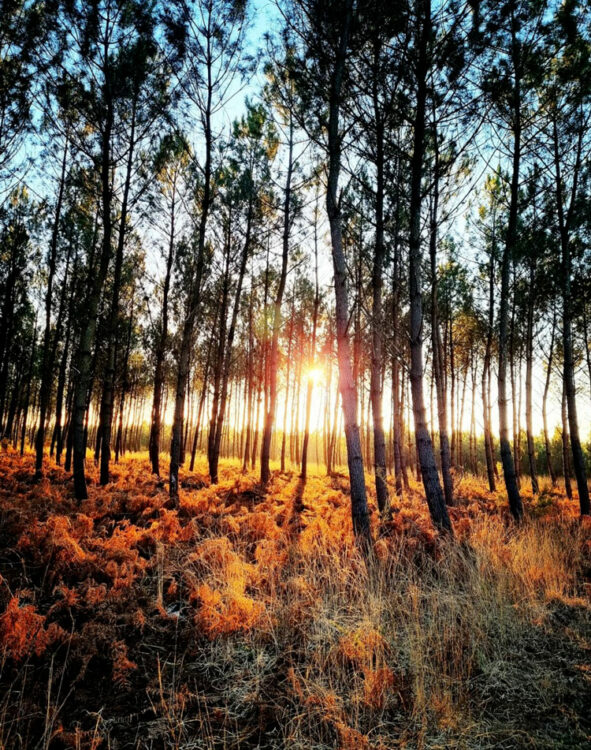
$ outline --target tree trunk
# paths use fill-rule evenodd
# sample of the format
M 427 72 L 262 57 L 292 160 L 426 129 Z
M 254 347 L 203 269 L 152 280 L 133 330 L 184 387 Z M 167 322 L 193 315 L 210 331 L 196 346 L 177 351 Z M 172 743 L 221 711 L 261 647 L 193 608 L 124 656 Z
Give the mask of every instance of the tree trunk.
M 400 214 L 400 196 L 398 190 L 396 194 L 395 217 L 394 246 L 394 253 L 392 275 L 392 324 L 393 338 L 391 367 L 392 371 L 393 421 L 392 427 L 393 439 L 393 452 L 396 495 L 401 499 L 403 492 L 403 453 L 402 442 L 403 426 L 399 354 L 398 349 L 399 345 L 400 285 L 400 251 L 399 236 Z M 400 172 L 399 165 L 396 172 Z
M 477 475 L 476 444 L 476 425 L 475 420 L 476 410 L 476 384 L 477 380 L 476 376 L 477 362 L 474 353 L 474 349 L 472 349 L 470 353 L 471 388 L 470 430 L 469 437 L 469 450 L 470 470 L 473 475 Z
M 122 452 L 123 415 L 125 402 L 125 397 L 129 389 L 129 375 L 128 371 L 129 365 L 129 358 L 131 350 L 132 333 L 133 329 L 133 302 L 132 304 L 129 319 L 128 332 L 124 357 L 121 388 L 118 412 L 118 422 L 115 445 L 115 460 L 118 464 L 119 457 Z
M 431 0 L 418 0 L 416 25 L 417 61 L 416 69 L 417 81 L 417 90 L 411 170 L 409 257 L 410 333 L 411 364 L 410 375 L 416 446 L 427 502 L 433 523 L 440 529 L 452 533 L 452 528 L 439 478 L 434 452 L 427 425 L 423 392 L 423 343 L 422 336 L 423 322 L 421 268 L 421 224 L 422 184 L 425 132 L 425 110 L 427 95 L 427 58 L 431 37 Z
M 29 363 L 25 396 L 25 401 L 23 411 L 22 426 L 20 440 L 20 455 L 24 456 L 24 449 L 27 423 L 30 400 L 31 386 L 33 375 L 33 368 L 37 344 L 37 322 L 36 319 L 31 344 L 31 353 Z
M 86 308 L 87 315 L 81 334 L 77 365 L 78 375 L 73 407 L 73 467 L 75 496 L 79 500 L 88 498 L 85 474 L 86 434 L 85 425 L 85 416 L 92 378 L 91 365 L 91 352 L 96 330 L 98 306 L 102 290 L 104 285 L 111 256 L 112 229 L 111 210 L 112 196 L 111 173 L 111 140 L 114 121 L 114 107 L 111 89 L 109 62 L 110 54 L 107 41 L 105 41 L 104 57 L 105 73 L 104 91 L 106 112 L 101 145 L 101 192 L 103 235 L 98 267 L 94 273 L 91 267 L 89 271 L 90 280 Z
M 530 274 L 530 278 L 526 340 L 526 423 L 528 456 L 533 495 L 539 493 L 539 486 L 536 473 L 536 460 L 534 446 L 534 442 L 532 420 L 532 382 L 533 360 L 533 342 L 534 294 L 536 278 L 535 275 L 535 259 L 531 262 Z
M 109 481 L 109 468 L 111 456 L 111 440 L 115 386 L 115 377 L 118 335 L 121 283 L 125 242 L 129 194 L 131 182 L 135 141 L 136 103 L 134 98 L 131 116 L 131 126 L 126 173 L 121 209 L 120 222 L 115 260 L 113 287 L 113 294 L 107 327 L 108 347 L 108 352 L 100 414 L 101 426 L 100 484 L 105 486 Z
M 451 432 L 450 461 L 452 466 L 457 467 L 457 446 L 456 442 L 457 438 L 456 423 L 456 379 L 455 356 L 452 319 L 453 313 L 452 305 L 453 301 L 451 298 L 448 303 L 448 321 L 447 319 L 448 331 L 449 361 L 450 385 L 450 426 Z M 448 368 L 444 368 L 445 373 Z
M 231 212 L 230 210 L 224 244 L 224 268 L 222 282 L 221 298 L 219 302 L 219 334 L 213 368 L 213 390 L 210 421 L 208 436 L 208 460 L 211 483 L 217 483 L 217 460 L 214 455 L 216 442 L 217 422 L 220 406 L 221 392 L 226 350 L 227 322 L 227 312 L 230 289 L 231 271 L 232 225 Z
M 249 297 L 248 318 L 248 345 L 247 368 L 248 389 L 247 394 L 247 405 L 246 409 L 247 413 L 245 442 L 242 469 L 243 475 L 247 472 L 250 461 L 250 454 L 252 434 L 253 408 L 254 374 L 254 342 L 253 319 L 253 289 L 254 285 L 251 270 L 251 280 Z M 288 368 L 289 366 L 289 352 L 288 354 Z M 288 372 L 288 381 L 289 379 L 289 370 Z
M 562 429 L 561 433 L 563 473 L 565 486 L 565 491 L 569 499 L 572 499 L 572 489 L 570 476 L 569 455 L 569 440 L 567 414 L 567 404 L 565 383 L 563 378 L 563 382 L 561 406 L 561 411 Z
M 582 317 L 583 327 L 583 341 L 588 372 L 589 378 L 589 383 L 591 387 L 591 343 L 589 338 L 588 325 L 587 310 L 587 306 L 583 305 Z
M 553 488 L 556 484 L 556 475 L 552 464 L 551 447 L 549 437 L 547 419 L 547 400 L 551 380 L 556 324 L 556 309 L 554 309 L 553 316 L 551 338 L 543 396 L 542 407 L 543 424 L 544 440 L 546 456 L 546 463 Z
M 521 126 L 519 62 L 514 61 L 515 65 L 514 106 L 513 131 L 514 142 L 509 217 L 505 243 L 503 249 L 501 268 L 501 291 L 499 317 L 499 329 L 498 403 L 499 411 L 500 449 L 510 510 L 514 518 L 519 521 L 524 513 L 509 439 L 509 432 L 507 414 L 507 389 L 508 317 L 510 265 L 516 241 L 519 189 L 519 174 L 521 154 Z M 513 40 L 512 44 L 513 56 L 516 56 L 515 22 L 512 21 Z
M 57 200 L 50 244 L 48 268 L 48 278 L 45 299 L 45 326 L 43 342 L 41 376 L 39 403 L 39 422 L 35 444 L 36 453 L 35 466 L 35 478 L 41 478 L 43 469 L 43 458 L 45 438 L 45 432 L 53 375 L 54 356 L 51 356 L 55 351 L 51 341 L 51 313 L 53 285 L 56 270 L 57 254 L 57 245 L 59 233 L 59 227 L 65 184 L 67 157 L 69 143 L 67 137 L 64 146 Z
M 63 283 L 63 287 L 56 326 L 56 333 L 53 346 L 53 358 L 56 358 L 58 338 L 61 334 L 61 324 L 67 298 L 68 306 L 65 339 L 59 365 L 55 407 L 55 420 L 50 449 L 51 456 L 56 448 L 56 461 L 59 466 L 61 458 L 61 450 L 63 442 L 62 433 L 62 415 L 67 372 L 68 357 L 70 352 L 70 343 L 72 330 L 77 271 L 77 251 L 75 249 L 74 266 L 68 288 L 68 283 L 71 248 L 69 246 Z
M 518 488 L 521 486 L 521 469 L 520 436 L 518 425 L 519 410 L 518 401 L 519 399 L 516 374 L 515 355 L 515 315 L 516 307 L 514 291 L 512 297 L 512 307 L 509 342 L 509 366 L 512 400 L 513 454 Z M 513 285 L 514 289 L 516 284 L 515 275 L 515 267 L 513 264 Z
M 205 159 L 203 173 L 203 193 L 201 201 L 196 266 L 189 290 L 187 312 L 182 328 L 176 386 L 174 414 L 170 453 L 169 492 L 173 505 L 178 508 L 179 500 L 179 474 L 185 405 L 185 398 L 189 376 L 189 360 L 195 325 L 201 301 L 201 286 L 205 262 L 206 232 L 211 200 L 212 153 L 213 139 L 211 124 L 212 99 L 213 95 L 211 72 L 211 55 L 207 57 L 207 82 L 203 115 L 205 143 Z
M 468 365 L 466 365 L 463 375 L 461 396 L 459 406 L 459 412 L 457 424 L 458 428 L 458 443 L 457 447 L 458 453 L 458 464 L 461 470 L 463 470 L 464 463 L 463 442 L 463 426 L 465 407 L 465 399 L 467 386 L 468 372 Z
M 223 366 L 220 402 L 215 424 L 212 426 L 214 433 L 209 461 L 209 468 L 211 481 L 214 485 L 218 480 L 218 469 L 221 440 L 227 401 L 233 342 L 240 305 L 243 282 L 250 250 L 251 236 L 253 217 L 253 196 L 249 203 L 246 233 L 243 246 L 232 315 L 227 337 Z
M 313 307 L 310 367 L 314 368 L 316 360 L 316 347 L 317 325 L 320 302 L 320 295 L 318 265 L 318 197 L 316 201 L 314 221 L 315 293 Z M 313 381 L 312 377 L 308 377 L 306 397 L 306 406 L 304 436 L 302 451 L 302 457 L 300 478 L 305 481 L 307 477 L 308 449 L 310 428 L 311 406 L 313 385 Z M 282 448 L 282 462 L 283 464 L 284 451 Z M 291 336 L 288 347 L 291 348 Z
M 290 380 L 292 349 L 292 342 L 294 327 L 295 294 L 292 303 L 290 321 L 288 329 L 288 350 L 287 355 L 286 384 L 283 419 L 283 430 L 281 446 L 280 463 L 280 470 L 283 474 L 286 469 L 285 461 L 286 453 L 286 447 L 288 427 L 288 421 L 287 417 L 289 400 Z
M 344 19 L 330 84 L 328 135 L 327 211 L 330 227 L 333 264 L 336 308 L 337 350 L 339 373 L 339 390 L 341 394 L 351 492 L 351 508 L 354 533 L 365 545 L 369 542 L 370 529 L 359 428 L 357 421 L 357 386 L 353 377 L 348 329 L 349 313 L 347 282 L 347 270 L 343 246 L 340 203 L 338 192 L 338 185 L 341 162 L 342 135 L 339 126 L 342 90 L 353 11 L 353 0 L 347 0 L 343 8 Z
M 282 262 L 278 288 L 274 306 L 272 337 L 269 365 L 269 402 L 266 414 L 262 440 L 260 473 L 261 483 L 266 486 L 270 478 L 270 461 L 271 441 L 275 416 L 277 397 L 277 379 L 279 344 L 279 337 L 281 322 L 281 309 L 287 276 L 291 215 L 291 187 L 293 164 L 293 147 L 294 129 L 293 116 L 290 110 L 289 122 L 288 162 L 285 191 L 282 248 Z
M 447 414 L 446 381 L 439 324 L 438 303 L 438 277 L 436 257 L 437 251 L 437 217 L 439 193 L 439 170 L 438 147 L 435 145 L 435 164 L 433 203 L 431 210 L 430 233 L 431 295 L 431 333 L 433 364 L 433 370 L 436 390 L 441 464 L 445 502 L 448 506 L 453 505 L 453 484 L 451 474 L 451 456 L 447 426 Z M 437 135 L 435 134 L 435 144 L 437 143 Z
M 372 334 L 370 383 L 370 396 L 373 421 L 374 456 L 374 467 L 377 505 L 382 518 L 390 515 L 390 501 L 387 483 L 386 448 L 383 420 L 383 333 L 384 321 L 382 295 L 383 291 L 383 269 L 385 257 L 384 222 L 384 125 L 380 109 L 377 86 L 377 70 L 373 76 L 373 101 L 376 135 L 376 176 L 375 219 L 376 225 L 372 277 L 372 314 L 371 318 Z
M 568 418 L 573 465 L 578 490 L 581 515 L 589 515 L 591 510 L 584 459 L 579 433 L 574 372 L 574 362 L 572 333 L 571 254 L 569 231 L 571 217 L 576 195 L 578 166 L 575 170 L 573 189 L 569 210 L 565 216 L 556 119 L 553 125 L 556 189 L 556 200 L 559 223 L 562 257 L 563 336 L 564 368 L 564 388 L 568 411 Z M 577 164 L 580 163 L 582 133 L 578 145 Z
M 200 434 L 202 418 L 207 392 L 209 373 L 211 362 L 211 353 L 214 338 L 212 329 L 211 337 L 209 337 L 203 377 L 203 383 L 200 396 L 198 408 L 197 421 L 194 433 L 190 461 L 189 471 L 193 473 L 194 469 L 198 442 Z
M 160 476 L 159 460 L 162 412 L 162 401 L 164 382 L 164 367 L 168 338 L 168 304 L 175 250 L 176 193 L 176 182 L 177 176 L 175 171 L 172 186 L 170 226 L 168 248 L 164 281 L 161 314 L 160 329 L 157 342 L 155 361 L 153 396 L 149 442 L 149 455 L 153 474 Z

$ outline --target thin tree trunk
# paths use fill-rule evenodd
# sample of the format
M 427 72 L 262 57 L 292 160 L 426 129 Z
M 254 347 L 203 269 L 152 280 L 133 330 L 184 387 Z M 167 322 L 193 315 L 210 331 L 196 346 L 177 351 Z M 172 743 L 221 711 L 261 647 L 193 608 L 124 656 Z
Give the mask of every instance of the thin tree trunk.
M 539 486 L 536 473 L 536 461 L 534 445 L 532 414 L 532 384 L 533 362 L 533 330 L 534 308 L 534 292 L 536 279 L 535 272 L 535 259 L 531 262 L 530 275 L 530 281 L 528 305 L 528 313 L 526 339 L 526 425 L 528 454 L 530 474 L 533 494 L 539 494 Z
M 455 467 L 457 464 L 457 440 L 456 419 L 456 381 L 455 352 L 453 334 L 452 315 L 453 317 L 452 300 L 450 299 L 448 305 L 448 322 L 449 367 L 450 379 L 450 424 L 451 434 L 450 459 L 451 465 Z M 447 368 L 444 368 L 444 372 L 447 372 Z
M 374 468 L 377 504 L 381 517 L 387 517 L 390 513 L 390 501 L 387 483 L 386 448 L 383 419 L 383 333 L 384 321 L 382 297 L 383 293 L 383 269 L 385 258 L 384 223 L 384 125 L 379 103 L 377 84 L 377 69 L 373 76 L 373 102 L 376 136 L 376 193 L 375 218 L 376 226 L 372 275 L 372 314 L 371 318 L 372 334 L 370 383 L 370 397 L 373 420 Z M 374 55 L 379 60 L 379 50 Z
M 210 41 L 208 36 L 207 51 L 207 83 L 205 89 L 205 105 L 203 113 L 205 150 L 205 158 L 203 172 L 203 193 L 201 201 L 196 266 L 189 293 L 186 317 L 182 329 L 177 376 L 174 414 L 170 453 L 169 492 L 173 505 L 179 507 L 179 471 L 185 407 L 185 398 L 189 376 L 189 359 L 195 325 L 201 301 L 201 285 L 205 264 L 206 232 L 211 201 L 212 158 L 213 138 L 211 122 L 213 91 Z
M 591 343 L 589 337 L 588 325 L 587 310 L 587 306 L 583 305 L 582 317 L 583 327 L 584 344 L 585 354 L 589 378 L 589 383 L 591 387 Z
M 250 250 L 251 236 L 253 217 L 253 200 L 252 196 L 249 205 L 246 232 L 243 246 L 231 321 L 229 326 L 223 366 L 220 403 L 214 428 L 214 436 L 209 464 L 210 477 L 213 484 L 218 482 L 218 468 L 222 433 L 226 409 L 233 342 L 240 305 L 243 282 Z
M 287 416 L 289 400 L 290 377 L 292 350 L 292 342 L 294 326 L 293 322 L 295 306 L 295 291 L 292 303 L 290 321 L 288 329 L 288 348 L 287 357 L 286 380 L 286 385 L 283 420 L 283 430 L 281 446 L 280 463 L 280 468 L 281 474 L 285 472 L 286 443 L 287 439 L 288 423 Z
M 562 429 L 561 433 L 562 451 L 562 457 L 563 473 L 566 493 L 568 498 L 572 500 L 572 489 L 570 477 L 569 454 L 569 440 L 567 414 L 567 408 L 566 389 L 563 376 L 563 383 L 561 407 L 561 411 Z
M 60 465 L 63 442 L 62 417 L 64 397 L 66 382 L 68 357 L 70 353 L 70 343 L 72 334 L 76 284 L 78 260 L 77 249 L 74 258 L 74 264 L 70 286 L 65 340 L 60 362 L 56 395 L 55 416 L 55 423 L 52 440 L 52 451 L 55 443 L 55 458 L 57 465 Z
M 471 400 L 470 421 L 469 450 L 470 470 L 473 475 L 477 475 L 476 444 L 476 430 L 475 417 L 476 413 L 475 409 L 476 399 L 476 359 L 474 355 L 474 349 L 472 349 L 470 353 L 471 387 Z
M 551 379 L 555 337 L 556 325 L 556 310 L 554 307 L 553 316 L 551 338 L 543 396 L 542 408 L 544 440 L 546 455 L 546 460 L 548 471 L 553 488 L 556 484 L 556 475 L 552 464 L 551 447 L 549 438 L 547 418 L 547 402 Z
M 516 475 L 518 487 L 521 487 L 521 461 L 518 419 L 519 412 L 517 380 L 515 372 L 516 368 L 515 363 L 515 315 L 516 305 L 514 295 L 514 291 L 511 318 L 509 344 L 509 364 L 512 400 L 512 417 L 513 439 L 513 451 Z M 513 284 L 514 290 L 516 285 L 515 278 L 515 266 L 513 266 Z
M 176 193 L 176 182 L 177 176 L 175 171 L 172 186 L 170 229 L 163 290 L 160 327 L 157 343 L 155 361 L 153 396 L 149 445 L 149 455 L 153 474 L 160 476 L 159 458 L 160 446 L 162 410 L 162 401 L 164 382 L 164 366 L 168 337 L 168 304 L 175 250 Z
M 458 429 L 458 461 L 459 467 L 463 470 L 464 463 L 463 444 L 463 426 L 465 406 L 465 400 L 468 375 L 468 364 L 464 371 L 464 375 L 462 385 L 462 393 L 459 406 Z
M 564 370 L 564 386 L 568 411 L 569 430 L 574 472 L 577 483 L 581 515 L 589 515 L 591 510 L 584 459 L 579 433 L 574 372 L 574 361 L 572 335 L 571 255 L 569 231 L 571 217 L 577 191 L 578 165 L 575 172 L 572 195 L 569 209 L 565 217 L 562 181 L 558 145 L 558 136 L 556 120 L 554 119 L 553 126 L 556 187 L 556 202 L 559 222 L 562 257 L 563 334 Z M 577 166 L 580 162 L 580 157 L 582 137 L 581 133 L 578 145 Z
M 258 448 L 259 428 L 260 409 L 261 405 L 262 397 L 263 371 L 263 360 L 261 359 L 259 375 L 257 382 L 256 397 L 256 403 L 254 425 L 254 430 L 251 454 L 251 469 L 254 470 L 256 465 L 257 452 Z
M 31 344 L 31 352 L 27 376 L 27 382 L 25 396 L 25 401 L 23 411 L 23 417 L 20 441 L 20 455 L 24 456 L 24 448 L 28 415 L 30 401 L 31 385 L 33 377 L 33 368 L 36 351 L 37 339 L 37 319 L 35 322 Z
M 282 258 L 281 269 L 277 294 L 275 298 L 269 370 L 269 402 L 266 414 L 262 442 L 260 476 L 262 485 L 268 484 L 270 476 L 270 461 L 271 441 L 275 417 L 277 397 L 277 380 L 279 345 L 279 337 L 281 322 L 281 309 L 287 276 L 290 232 L 291 222 L 291 206 L 294 130 L 293 115 L 290 109 L 289 122 L 288 158 L 284 205 L 284 215 L 282 245 Z
M 213 329 L 208 341 L 206 360 L 203 378 L 203 382 L 199 402 L 197 418 L 197 423 L 195 428 L 191 452 L 189 471 L 193 473 L 195 462 L 197 449 L 201 426 L 201 423 L 207 392 L 209 373 L 211 362 L 211 352 L 213 345 Z
M 315 291 L 313 307 L 312 324 L 312 335 L 311 348 L 310 367 L 314 368 L 316 360 L 316 344 L 318 315 L 320 303 L 320 295 L 318 265 L 318 196 L 317 196 L 314 219 L 314 227 Z M 307 477 L 308 450 L 310 427 L 311 408 L 313 384 L 313 377 L 308 377 L 306 397 L 306 406 L 304 436 L 302 451 L 301 473 L 300 478 L 305 481 Z M 288 347 L 291 348 L 291 336 Z M 282 449 L 282 458 L 285 453 Z
M 89 268 L 90 282 L 90 290 L 86 305 L 87 315 L 81 336 L 78 357 L 78 378 L 73 408 L 73 448 L 74 456 L 73 467 L 75 496 L 79 501 L 88 497 L 85 474 L 86 434 L 85 425 L 85 414 L 87 410 L 87 398 L 91 389 L 92 374 L 90 369 L 92 345 L 95 337 L 99 301 L 106 277 L 111 254 L 112 232 L 111 206 L 112 202 L 111 167 L 111 140 L 114 121 L 114 108 L 109 66 L 110 52 L 106 38 L 103 52 L 105 71 L 104 91 L 106 112 L 101 145 L 101 193 L 103 236 L 98 268 L 95 273 Z
M 347 285 L 347 271 L 342 239 L 341 214 L 338 187 L 341 159 L 342 137 L 339 124 L 343 79 L 345 72 L 347 53 L 353 13 L 353 0 L 347 0 L 343 8 L 344 19 L 330 85 L 328 124 L 328 143 L 327 212 L 330 226 L 336 306 L 337 350 L 339 373 L 339 389 L 341 394 L 351 492 L 351 508 L 354 534 L 365 544 L 369 541 L 370 529 L 359 429 L 357 422 L 357 386 L 353 377 L 348 329 L 349 311 Z
M 507 412 L 507 388 L 506 384 L 508 344 L 508 316 L 510 265 L 516 242 L 519 189 L 519 174 L 521 155 L 521 140 L 520 79 L 518 73 L 520 62 L 515 61 L 517 44 L 515 37 L 515 22 L 512 17 L 512 54 L 514 58 L 515 82 L 513 94 L 514 102 L 513 132 L 514 140 L 509 217 L 505 244 L 504 242 L 501 267 L 501 290 L 499 320 L 499 340 L 498 395 L 500 442 L 500 450 L 510 510 L 515 519 L 519 521 L 524 513 L 509 439 Z
M 131 182 L 135 142 L 136 102 L 134 97 L 131 116 L 131 126 L 126 174 L 121 207 L 120 222 L 115 260 L 113 287 L 113 294 L 107 327 L 108 345 L 108 352 L 100 414 L 101 424 L 101 447 L 100 484 L 105 486 L 109 481 L 109 468 L 111 456 L 111 440 L 115 386 L 115 378 L 118 338 L 117 333 L 119 320 L 121 281 L 123 265 L 129 195 Z
M 293 406 L 295 418 L 294 423 L 293 437 L 294 437 L 294 463 L 299 466 L 301 461 L 300 446 L 300 432 L 299 428 L 300 410 L 300 402 L 302 378 L 302 361 L 299 357 L 296 365 L 295 376 Z M 300 341 L 302 340 L 302 336 L 300 336 Z
M 39 401 L 39 422 L 35 444 L 36 451 L 35 468 L 35 476 L 39 479 L 42 475 L 46 424 L 50 398 L 53 375 L 54 355 L 55 349 L 52 345 L 51 338 L 51 311 L 53 291 L 53 284 L 56 270 L 58 237 L 65 183 L 68 150 L 69 144 L 66 136 L 63 153 L 59 186 L 49 251 L 48 278 L 45 299 L 45 326 L 43 342 L 40 392 Z
M 224 244 L 224 266 L 222 282 L 221 298 L 219 304 L 219 334 L 216 355 L 214 359 L 213 376 L 213 390 L 211 412 L 208 439 L 208 460 L 211 482 L 217 483 L 217 462 L 214 455 L 216 438 L 217 422 L 220 406 L 221 393 L 226 349 L 227 323 L 227 310 L 230 290 L 231 268 L 230 270 L 232 241 L 231 234 L 232 223 L 230 210 Z
M 397 348 L 399 344 L 400 283 L 400 248 L 399 244 L 400 200 L 398 192 L 396 198 L 394 244 L 394 255 L 392 275 L 392 324 L 393 332 L 392 365 L 393 425 L 392 423 L 395 484 L 396 494 L 401 499 L 403 492 L 403 457 L 402 440 L 403 424 L 401 398 L 400 365 Z
M 425 108 L 427 96 L 427 58 L 431 37 L 431 0 L 418 0 L 416 26 L 417 60 L 416 70 L 417 80 L 417 91 L 411 169 L 409 257 L 410 333 L 411 366 L 410 375 L 417 455 L 420 466 L 426 498 L 433 523 L 440 529 L 452 533 L 452 528 L 439 478 L 435 457 L 427 425 L 423 393 L 423 342 L 422 338 L 423 322 L 421 268 L 421 219 L 423 162 L 425 145 Z
M 448 506 L 453 505 L 453 483 L 451 473 L 451 456 L 447 426 L 447 414 L 446 381 L 439 324 L 438 303 L 438 277 L 436 256 L 437 252 L 437 217 L 439 193 L 439 170 L 438 147 L 435 145 L 435 164 L 433 204 L 431 208 L 430 235 L 431 295 L 431 337 L 433 360 L 433 370 L 436 390 L 441 466 L 445 501 Z M 435 133 L 435 143 L 437 145 L 437 137 Z
M 118 413 L 118 424 L 115 445 L 115 462 L 118 463 L 119 457 L 122 452 L 123 415 L 125 402 L 125 397 L 129 389 L 129 379 L 128 375 L 129 359 L 131 349 L 131 345 L 133 325 L 133 303 L 130 311 L 127 340 L 123 364 L 123 379 L 121 385 L 120 399 Z
M 253 287 L 252 270 L 251 273 L 251 281 L 249 297 L 248 318 L 248 346 L 247 369 L 248 386 L 246 432 L 242 469 L 242 473 L 246 473 L 248 469 L 250 461 L 250 452 L 252 435 L 253 407 L 254 375 L 254 342 L 253 319 Z M 289 352 L 288 354 L 288 369 L 289 367 Z M 288 381 L 289 379 L 289 370 L 288 372 Z

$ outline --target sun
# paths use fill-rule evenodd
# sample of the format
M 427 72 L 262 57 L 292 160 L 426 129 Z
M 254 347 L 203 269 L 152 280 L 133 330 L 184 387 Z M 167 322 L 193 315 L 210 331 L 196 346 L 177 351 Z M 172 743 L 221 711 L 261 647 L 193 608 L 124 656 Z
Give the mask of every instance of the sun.
M 318 384 L 324 381 L 325 378 L 325 374 L 322 368 L 318 367 L 310 367 L 306 373 L 306 377 L 310 380 L 315 384 Z

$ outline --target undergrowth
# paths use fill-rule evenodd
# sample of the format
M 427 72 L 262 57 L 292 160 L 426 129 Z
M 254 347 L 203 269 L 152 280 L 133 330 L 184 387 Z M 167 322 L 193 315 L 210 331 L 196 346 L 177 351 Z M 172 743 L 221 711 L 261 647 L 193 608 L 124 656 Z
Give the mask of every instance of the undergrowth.
M 353 543 L 346 479 L 311 476 L 304 485 L 295 474 L 275 474 L 265 493 L 253 474 L 242 475 L 232 462 L 222 463 L 220 484 L 209 487 L 203 465 L 182 480 L 180 511 L 166 509 L 166 486 L 150 474 L 146 457 L 138 454 L 113 467 L 114 482 L 101 489 L 91 471 L 90 498 L 78 505 L 72 497 L 71 479 L 58 467 L 48 465 L 45 479 L 33 484 L 33 457 L 5 454 L 0 459 L 0 748 L 342 748 L 584 748 L 591 740 L 590 604 L 591 526 L 577 517 L 577 504 L 547 485 L 538 500 L 524 491 L 527 518 L 519 528 L 509 520 L 502 494 L 491 495 L 479 479 L 464 477 L 457 488 L 457 507 L 450 509 L 457 537 L 452 541 L 439 539 L 431 527 L 418 484 L 398 500 L 392 520 L 379 525 L 373 502 L 374 552 L 367 562 Z

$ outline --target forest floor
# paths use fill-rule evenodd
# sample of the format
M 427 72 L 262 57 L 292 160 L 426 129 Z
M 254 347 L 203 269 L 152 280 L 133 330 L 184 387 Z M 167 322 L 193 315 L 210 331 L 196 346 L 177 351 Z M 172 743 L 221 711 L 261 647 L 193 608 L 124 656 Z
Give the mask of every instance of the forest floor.
M 353 544 L 346 477 L 311 476 L 304 486 L 295 473 L 275 474 L 265 494 L 253 474 L 240 475 L 237 464 L 222 462 L 220 484 L 209 487 L 203 463 L 193 475 L 183 474 L 180 512 L 165 509 L 167 487 L 150 474 L 146 455 L 131 456 L 113 468 L 113 484 L 100 488 L 90 460 L 90 498 L 78 505 L 73 498 L 71 478 L 47 459 L 46 478 L 33 484 L 33 457 L 0 455 L 0 748 L 287 748 L 359 750 L 397 748 L 587 748 L 591 741 L 591 524 L 578 518 L 577 504 L 542 482 L 543 492 L 535 500 L 524 485 L 526 517 L 519 529 L 509 520 L 502 491 L 490 495 L 481 479 L 463 478 L 456 487 L 457 507 L 452 509 L 456 541 L 439 539 L 430 525 L 420 487 L 414 483 L 391 520 L 380 528 L 374 511 L 375 554 L 367 563 Z

